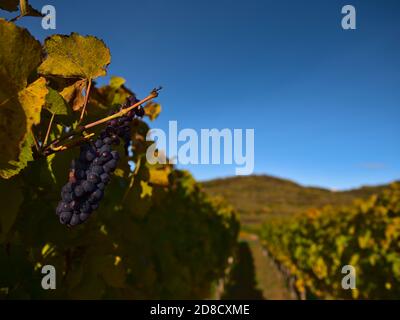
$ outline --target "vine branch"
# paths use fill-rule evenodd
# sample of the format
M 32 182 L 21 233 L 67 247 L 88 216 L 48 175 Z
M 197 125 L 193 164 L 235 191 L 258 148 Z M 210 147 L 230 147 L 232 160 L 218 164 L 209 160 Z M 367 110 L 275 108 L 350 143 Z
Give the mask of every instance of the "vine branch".
M 53 153 L 66 150 L 64 146 L 56 147 L 59 143 L 68 139 L 74 136 L 82 134 L 85 131 L 89 129 L 109 121 L 116 118 L 122 117 L 130 111 L 151 100 L 158 97 L 158 93 L 163 87 L 158 87 L 160 88 L 153 89 L 149 95 L 145 98 L 134 104 L 129 107 L 121 109 L 120 111 L 112 115 L 106 117 L 85 125 L 84 126 L 80 126 L 64 135 L 52 141 L 47 145 L 43 146 L 43 156 L 47 156 Z M 76 145 L 76 143 L 73 144 Z
M 44 140 L 43 145 L 46 145 L 49 137 L 52 125 L 54 120 L 55 114 L 56 113 L 52 113 L 52 114 L 47 130 L 46 135 Z

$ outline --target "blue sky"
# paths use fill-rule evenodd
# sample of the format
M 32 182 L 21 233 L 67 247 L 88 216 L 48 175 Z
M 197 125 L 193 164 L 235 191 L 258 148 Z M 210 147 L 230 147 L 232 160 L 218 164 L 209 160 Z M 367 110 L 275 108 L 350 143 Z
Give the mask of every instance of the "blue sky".
M 158 99 L 163 107 L 163 113 L 151 126 L 166 129 L 170 120 L 177 120 L 179 128 L 255 128 L 255 172 L 288 178 L 304 184 L 341 189 L 367 184 L 381 184 L 400 178 L 400 89 L 400 2 L 387 0 L 338 1 L 330 0 L 279 1 L 175 0 L 134 1 L 130 0 L 98 1 L 57 0 L 35 1 L 30 2 L 39 8 L 45 4 L 53 4 L 57 10 L 57 31 L 41 30 L 39 19 L 28 18 L 18 23 L 28 26 L 33 34 L 41 40 L 53 33 L 69 33 L 73 31 L 99 36 L 111 48 L 112 60 L 108 75 L 119 75 L 127 78 L 127 85 L 141 96 L 145 96 L 152 88 L 161 84 L 165 88 Z M 233 165 L 200 165 L 187 167 L 199 180 L 234 175 Z M 357 30 L 345 31 L 341 28 L 341 7 L 347 4 L 354 5 L 357 11 Z

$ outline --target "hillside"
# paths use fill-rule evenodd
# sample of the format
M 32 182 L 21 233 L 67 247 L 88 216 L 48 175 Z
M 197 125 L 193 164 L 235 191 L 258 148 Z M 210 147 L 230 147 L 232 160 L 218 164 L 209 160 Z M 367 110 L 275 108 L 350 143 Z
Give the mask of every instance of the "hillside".
M 373 194 L 378 193 L 387 186 L 364 187 L 357 189 L 346 191 L 336 192 L 321 188 L 303 186 L 289 180 L 274 177 L 265 175 L 254 175 L 243 177 L 232 177 L 228 178 L 211 180 L 202 183 L 204 190 L 214 196 L 220 196 L 233 205 L 240 212 L 242 223 L 256 223 L 260 222 L 267 217 L 275 215 L 292 215 L 300 212 L 312 207 L 320 207 L 331 204 L 337 206 L 351 204 L 354 199 L 359 198 L 366 198 Z

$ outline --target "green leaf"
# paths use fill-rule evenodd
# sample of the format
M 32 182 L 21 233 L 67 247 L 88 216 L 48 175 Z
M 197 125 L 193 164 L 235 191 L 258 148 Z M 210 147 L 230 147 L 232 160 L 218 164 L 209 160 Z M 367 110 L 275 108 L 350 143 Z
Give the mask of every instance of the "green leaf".
M 18 99 L 14 98 L 10 100 L 4 105 L 0 107 L 0 148 L 5 151 L 0 156 L 0 176 L 3 178 L 9 178 L 18 173 L 25 167 L 28 161 L 32 160 L 32 154 L 31 147 L 33 143 L 33 137 L 31 131 L 31 126 L 40 123 L 40 117 L 41 109 L 45 102 L 45 98 L 48 91 L 46 86 L 46 82 L 44 78 L 40 78 L 25 89 L 18 93 Z
M 68 105 L 66 101 L 64 99 L 62 95 L 55 90 L 51 88 L 48 88 L 48 93 L 46 97 L 46 101 L 45 108 L 49 110 L 52 113 L 56 115 L 68 115 Z
M 21 187 L 21 182 L 19 178 L 17 178 L 8 180 L 0 179 L 0 193 L 5 200 L 2 204 L 2 208 L 0 211 L 0 243 L 4 241 L 7 234 L 10 229 L 14 223 L 21 204 L 23 200 L 23 197 Z
M 18 160 L 11 160 L 6 163 L 0 167 L 0 177 L 5 178 L 3 179 L 8 179 L 19 173 L 23 169 L 27 166 L 28 162 L 33 160 L 32 150 L 32 146 L 34 142 L 33 136 L 31 132 L 29 132 L 26 138 L 23 142 L 20 151 Z
M 93 36 L 82 36 L 73 32 L 70 36 L 60 35 L 53 35 L 45 40 L 45 49 L 47 53 L 47 57 L 39 68 L 40 74 L 49 75 L 64 77 L 75 77 L 91 79 L 106 75 L 106 69 L 111 60 L 110 52 L 104 42 Z
M 126 81 L 124 78 L 116 76 L 112 76 L 109 83 L 110 87 L 117 89 L 121 87 Z
M 53 155 L 49 155 L 46 159 L 48 169 L 51 177 L 54 183 L 58 182 L 57 181 L 57 180 L 54 173 L 52 167 L 52 163 L 54 159 L 55 155 L 56 154 L 51 154 Z
M 2 9 L 11 12 L 16 11 L 18 10 L 19 0 L 1 0 L 0 3 L 0 9 Z

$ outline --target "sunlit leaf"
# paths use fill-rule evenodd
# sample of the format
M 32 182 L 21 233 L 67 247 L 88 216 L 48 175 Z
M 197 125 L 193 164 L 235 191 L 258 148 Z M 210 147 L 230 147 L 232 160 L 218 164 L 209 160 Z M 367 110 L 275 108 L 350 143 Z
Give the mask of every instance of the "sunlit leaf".
M 0 32 L 1 36 L 0 47 L 0 146 L 2 151 L 0 154 L 0 176 L 4 178 L 8 178 L 17 173 L 24 166 L 25 160 L 29 158 L 30 148 L 27 144 L 28 139 L 26 139 L 32 125 L 37 123 L 40 119 L 40 111 L 42 104 L 42 95 L 46 89 L 44 88 L 45 80 L 42 78 L 33 83 L 27 88 L 28 78 L 36 68 L 40 62 L 41 58 L 41 48 L 40 43 L 31 36 L 28 31 L 4 20 L 0 18 Z M 21 147 L 23 151 L 20 155 Z
M 25 112 L 27 119 L 27 131 L 29 131 L 32 126 L 38 124 L 40 121 L 40 117 L 41 109 L 44 105 L 46 101 L 46 97 L 48 93 L 48 89 L 46 86 L 46 82 L 45 78 L 41 77 L 25 89 L 19 92 L 18 98 Z
M 145 181 L 140 181 L 140 183 L 142 191 L 140 195 L 141 198 L 144 198 L 148 196 L 151 197 L 152 193 L 152 187 Z
M 53 35 L 45 40 L 45 50 L 47 54 L 46 58 L 38 69 L 41 74 L 65 77 L 77 77 L 91 79 L 106 75 L 106 69 L 111 60 L 110 52 L 104 42 L 93 36 L 82 36 L 73 32 L 70 36 L 62 35 Z
M 117 89 L 121 87 L 126 81 L 124 78 L 116 76 L 112 76 L 110 80 L 110 83 L 109 83 L 112 88 Z
M 151 121 L 155 120 L 157 118 L 161 111 L 161 105 L 157 103 L 153 102 L 148 102 L 144 107 L 146 117 L 147 115 Z

